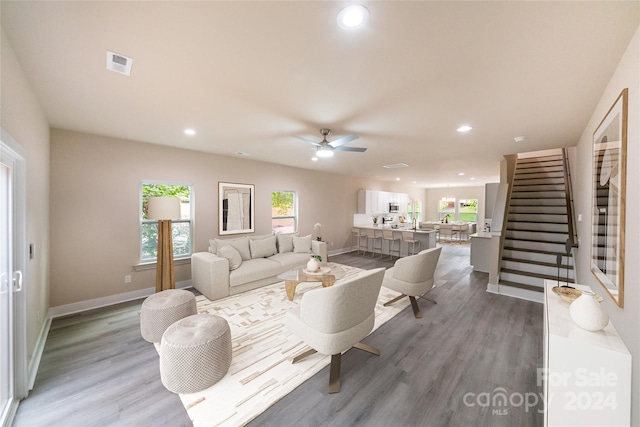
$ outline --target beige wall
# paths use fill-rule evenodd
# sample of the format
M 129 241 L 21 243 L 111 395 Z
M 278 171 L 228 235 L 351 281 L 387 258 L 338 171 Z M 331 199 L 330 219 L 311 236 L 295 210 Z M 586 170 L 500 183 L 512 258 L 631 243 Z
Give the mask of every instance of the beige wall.
M 430 188 L 426 189 L 426 202 L 423 216 L 425 220 L 436 221 L 438 220 L 439 202 L 443 197 L 461 199 L 478 199 L 478 221 L 477 223 L 480 230 L 484 223 L 485 188 L 484 185 L 476 187 L 459 187 L 437 188 Z
M 51 209 L 51 257 L 52 307 L 144 289 L 155 286 L 155 270 L 133 272 L 131 267 L 139 261 L 139 198 L 141 181 L 150 180 L 193 184 L 195 200 L 195 251 L 206 251 L 209 238 L 217 236 L 218 225 L 217 204 L 217 186 L 219 181 L 255 184 L 257 234 L 271 233 L 271 191 L 276 190 L 297 190 L 299 201 L 299 231 L 304 234 L 311 233 L 314 223 L 322 223 L 323 239 L 330 243 L 329 251 L 336 251 L 350 246 L 350 229 L 357 206 L 357 191 L 362 188 L 412 193 L 411 197 L 422 198 L 423 190 L 340 175 L 317 172 L 253 161 L 68 131 L 52 129 L 51 134 L 51 197 L 53 201 Z M 190 265 L 176 267 L 176 281 L 190 280 Z M 132 274 L 132 284 L 124 284 L 124 275 Z
M 577 151 L 578 165 L 574 180 L 575 189 L 574 195 L 576 214 L 581 214 L 584 219 L 578 226 L 578 235 L 581 241 L 580 248 L 575 252 L 578 282 L 590 285 L 595 292 L 605 296 L 603 306 L 620 335 L 631 352 L 633 357 L 632 400 L 632 414 L 631 425 L 640 426 L 640 335 L 638 331 L 640 323 L 640 243 L 638 238 L 640 231 L 640 155 L 640 27 L 619 64 L 579 141 Z M 627 155 L 626 220 L 626 227 L 624 308 L 619 308 L 609 297 L 590 271 L 590 222 L 592 142 L 593 132 L 624 88 L 629 88 Z
M 49 306 L 49 126 L 4 32 L 1 33 L 1 127 L 21 145 L 25 152 L 27 173 L 26 180 L 26 232 L 27 244 L 34 244 L 36 249 L 35 259 L 28 261 L 25 277 L 25 288 L 27 295 L 27 349 L 30 361 Z

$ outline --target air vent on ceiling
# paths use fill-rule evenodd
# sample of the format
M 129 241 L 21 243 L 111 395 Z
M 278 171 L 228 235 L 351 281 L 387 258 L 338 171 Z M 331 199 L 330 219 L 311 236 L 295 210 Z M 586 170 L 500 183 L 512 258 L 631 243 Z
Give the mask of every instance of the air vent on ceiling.
M 384 165 L 383 167 L 388 169 L 392 169 L 408 167 L 409 165 L 405 163 L 398 163 L 394 164 Z
M 132 59 L 128 57 L 109 51 L 107 51 L 107 59 L 106 68 L 109 70 L 120 73 L 125 75 L 130 76 L 132 64 Z

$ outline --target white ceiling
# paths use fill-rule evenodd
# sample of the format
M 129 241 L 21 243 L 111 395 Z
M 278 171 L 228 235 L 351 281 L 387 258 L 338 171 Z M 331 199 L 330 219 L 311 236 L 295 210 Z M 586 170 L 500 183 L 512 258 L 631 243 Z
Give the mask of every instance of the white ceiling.
M 361 2 L 371 11 L 367 27 L 358 31 L 344 31 L 336 25 L 336 15 L 348 2 L 315 1 L 201 2 L 19 2 L 1 1 L 2 26 L 13 47 L 52 127 L 235 156 L 238 151 L 249 153 L 251 159 L 385 180 L 397 178 L 422 187 L 449 185 L 475 185 L 499 180 L 499 162 L 503 154 L 575 145 L 640 20 L 640 1 L 570 2 L 423 2 L 381 1 Z M 367 148 L 366 153 L 339 152 L 332 158 L 311 162 L 314 147 L 295 138 L 296 134 L 319 140 L 319 128 L 330 127 L 333 139 L 354 132 L 361 137 L 347 145 Z M 105 60 L 107 49 L 134 59 L 130 78 L 107 70 Z M 405 162 L 411 167 L 387 171 L 382 164 Z M 465 122 L 475 129 L 462 135 L 454 129 Z M 185 127 L 196 129 L 196 137 L 182 134 Z M 513 142 L 520 135 L 528 137 L 524 143 Z

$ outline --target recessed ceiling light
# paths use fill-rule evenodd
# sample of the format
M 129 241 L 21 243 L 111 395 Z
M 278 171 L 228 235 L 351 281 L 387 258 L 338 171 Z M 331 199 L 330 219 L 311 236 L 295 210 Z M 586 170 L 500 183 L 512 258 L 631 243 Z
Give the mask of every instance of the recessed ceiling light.
M 466 132 L 470 132 L 468 131 L 472 130 L 472 127 L 468 125 L 462 125 L 456 129 L 457 131 L 462 133 Z
M 417 182 L 418 181 L 413 181 L 413 184 L 416 184 Z
M 184 133 L 187 135 L 192 136 L 196 134 L 196 131 L 194 129 L 188 128 L 184 130 Z
M 396 181 L 400 181 L 400 177 L 396 177 L 395 179 Z
M 463 172 L 458 173 L 459 176 L 463 176 L 466 174 Z
M 475 180 L 476 178 L 475 177 L 471 177 L 470 180 Z
M 338 25 L 343 29 L 354 29 L 359 28 L 363 26 L 367 23 L 369 16 L 369 12 L 364 6 L 358 5 L 352 5 L 346 7 L 339 12 L 337 19 Z
M 314 156 L 314 157 L 311 158 L 311 160 L 315 162 L 316 161 L 318 161 L 318 158 Z

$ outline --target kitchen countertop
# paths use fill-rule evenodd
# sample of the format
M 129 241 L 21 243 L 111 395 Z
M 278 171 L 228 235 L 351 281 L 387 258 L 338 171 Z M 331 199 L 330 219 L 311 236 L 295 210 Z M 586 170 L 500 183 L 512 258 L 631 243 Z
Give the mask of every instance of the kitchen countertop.
M 399 232 L 405 231 L 409 231 L 417 233 L 422 233 L 426 234 L 431 233 L 435 233 L 435 230 L 422 230 L 420 229 L 414 230 L 412 226 L 408 224 L 404 225 L 405 226 L 399 225 L 396 229 L 389 225 L 380 225 L 376 226 L 370 225 L 355 225 L 352 227 L 358 228 L 376 230 L 384 230 L 401 231 Z
M 479 231 L 479 232 L 470 235 L 470 237 L 489 238 L 493 237 L 492 236 L 492 233 L 490 232 Z

